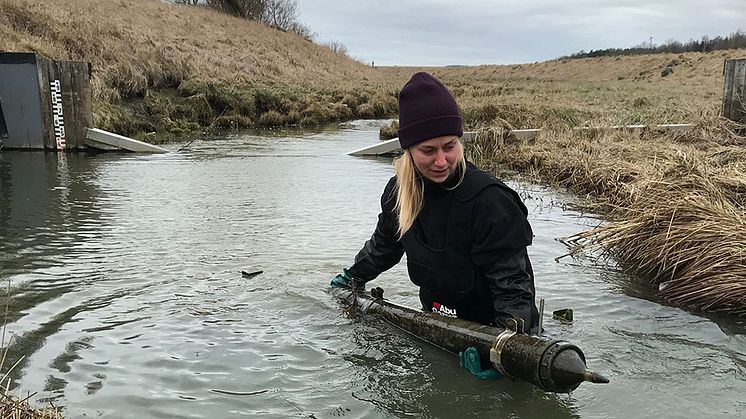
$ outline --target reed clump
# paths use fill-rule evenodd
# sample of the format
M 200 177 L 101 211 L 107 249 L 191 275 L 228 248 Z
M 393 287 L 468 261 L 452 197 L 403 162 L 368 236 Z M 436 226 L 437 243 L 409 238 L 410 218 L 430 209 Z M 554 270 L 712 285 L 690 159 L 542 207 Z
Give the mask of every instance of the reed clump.
M 13 396 L 6 391 L 0 394 L 0 418 L 9 419 L 63 419 L 63 417 L 56 408 L 52 406 L 41 409 L 34 408 L 28 404 L 28 398 L 24 399 Z
M 617 221 L 580 234 L 575 238 L 585 245 L 597 244 L 606 248 L 609 254 L 640 275 L 648 278 L 666 300 L 698 310 L 724 312 L 746 317 L 746 240 L 743 233 L 746 229 L 746 212 L 717 187 L 699 175 L 691 174 L 683 178 L 652 182 L 637 196 L 634 205 L 626 209 L 627 213 Z
M 394 120 L 389 123 L 382 126 L 379 131 L 379 139 L 384 140 L 392 139 L 398 137 L 399 124 L 398 120 Z
M 593 210 L 606 214 L 610 222 L 569 239 L 580 247 L 600 246 L 629 270 L 649 280 L 665 300 L 698 310 L 724 312 L 746 316 L 746 219 L 746 154 L 743 147 L 746 138 L 737 134 L 742 127 L 714 116 L 714 112 L 701 118 L 695 129 L 685 132 L 634 132 L 619 130 L 586 130 L 568 129 L 546 130 L 532 143 L 511 140 L 506 127 L 479 131 L 473 143 L 466 146 L 470 158 L 493 170 L 510 169 L 532 174 L 545 181 L 565 187 L 589 199 L 584 203 Z

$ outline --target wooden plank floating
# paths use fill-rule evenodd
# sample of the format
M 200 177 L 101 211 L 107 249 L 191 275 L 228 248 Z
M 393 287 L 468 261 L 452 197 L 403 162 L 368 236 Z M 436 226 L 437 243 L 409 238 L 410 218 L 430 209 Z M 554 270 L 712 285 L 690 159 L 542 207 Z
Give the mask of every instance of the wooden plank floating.
M 367 146 L 347 153 L 349 155 L 355 156 L 372 155 L 380 155 L 393 152 L 400 149 L 398 137 L 392 139 L 383 141 L 380 142 L 371 146 Z
M 136 152 L 151 153 L 168 153 L 166 149 L 150 144 L 99 129 L 93 128 L 88 128 L 85 143 L 88 146 L 104 150 L 120 150 Z
M 661 125 L 629 125 L 605 127 L 576 127 L 575 130 L 594 130 L 598 131 L 613 130 L 626 130 L 639 131 L 650 130 L 673 131 L 685 131 L 694 127 L 694 124 L 663 124 Z M 349 152 L 348 155 L 357 156 L 365 156 L 382 155 L 395 152 L 400 149 L 398 138 L 392 139 L 380 142 L 371 146 L 365 147 Z M 516 130 L 511 130 L 508 135 L 509 136 L 519 140 L 534 140 L 539 134 L 542 129 L 520 129 Z M 473 141 L 477 132 L 465 132 L 461 141 L 468 142 Z

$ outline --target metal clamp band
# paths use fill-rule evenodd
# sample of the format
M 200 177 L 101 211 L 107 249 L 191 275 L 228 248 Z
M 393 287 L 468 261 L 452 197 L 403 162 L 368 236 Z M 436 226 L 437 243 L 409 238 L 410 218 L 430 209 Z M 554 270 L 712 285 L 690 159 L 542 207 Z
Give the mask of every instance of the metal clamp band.
M 507 329 L 496 337 L 495 341 L 490 351 L 490 361 L 495 369 L 499 372 L 504 375 L 508 375 L 504 370 L 501 364 L 501 353 L 506 343 L 510 338 L 516 334 L 516 330 Z
M 501 354 L 504 347 L 508 340 L 513 336 L 517 334 L 524 334 L 524 322 L 522 318 L 513 318 L 506 321 L 506 329 L 501 334 L 497 336 L 493 345 L 490 351 L 490 361 L 493 365 L 495 369 L 505 376 L 510 376 L 503 368 L 501 362 Z

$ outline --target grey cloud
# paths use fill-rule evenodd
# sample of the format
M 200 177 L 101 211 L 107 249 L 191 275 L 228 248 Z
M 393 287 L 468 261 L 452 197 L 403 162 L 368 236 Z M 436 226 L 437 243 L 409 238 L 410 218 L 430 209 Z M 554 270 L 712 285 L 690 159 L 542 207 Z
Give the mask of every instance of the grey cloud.
M 301 19 L 317 33 L 320 42 L 335 40 L 344 43 L 352 55 L 366 61 L 374 60 L 383 65 L 429 65 L 533 62 L 554 58 L 582 50 L 629 47 L 651 39 L 657 43 L 675 39 L 681 41 L 708 36 L 726 35 L 739 29 L 742 22 L 746 22 L 746 1 L 710 0 L 706 7 L 701 0 L 606 0 L 521 0 L 464 0 L 460 1 L 432 0 L 400 0 L 392 3 L 367 0 L 348 1 L 330 0 L 300 0 Z

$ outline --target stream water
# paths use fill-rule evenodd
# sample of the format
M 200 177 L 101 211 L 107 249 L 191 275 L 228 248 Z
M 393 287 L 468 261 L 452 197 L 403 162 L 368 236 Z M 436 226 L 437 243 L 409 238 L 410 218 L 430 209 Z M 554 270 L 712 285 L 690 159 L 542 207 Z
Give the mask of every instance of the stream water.
M 525 199 L 536 238 L 529 250 L 535 272 L 538 297 L 546 299 L 545 326 L 551 334 L 582 347 L 590 367 L 611 379 L 607 385 L 582 384 L 572 395 L 545 394 L 529 385 L 508 380 L 480 381 L 459 367 L 457 357 L 403 334 L 373 318 L 350 320 L 325 290 L 331 277 L 348 265 L 375 225 L 381 191 L 393 171 L 389 158 L 353 158 L 344 153 L 376 142 L 379 121 L 359 121 L 321 130 L 236 133 L 198 140 L 179 152 L 180 144 L 169 145 L 173 152 L 159 155 L 0 152 L 0 282 L 7 305 L 4 372 L 17 363 L 10 373 L 16 394 L 36 393 L 30 400 L 37 406 L 53 401 L 67 417 L 164 418 L 243 417 L 470 417 L 553 418 L 732 417 L 746 414 L 746 326 L 742 320 L 691 313 L 658 301 L 645 285 L 592 254 L 559 258 L 569 250 L 557 240 L 600 223 L 595 217 L 567 209 L 573 198 L 559 191 L 512 179 L 507 180 Z M 417 293 L 403 262 L 374 281 L 396 303 L 418 307 Z M 551 310 L 573 307 L 575 322 L 563 323 L 551 319 Z M 240 272 L 246 269 L 263 269 L 263 274 L 245 279 Z

